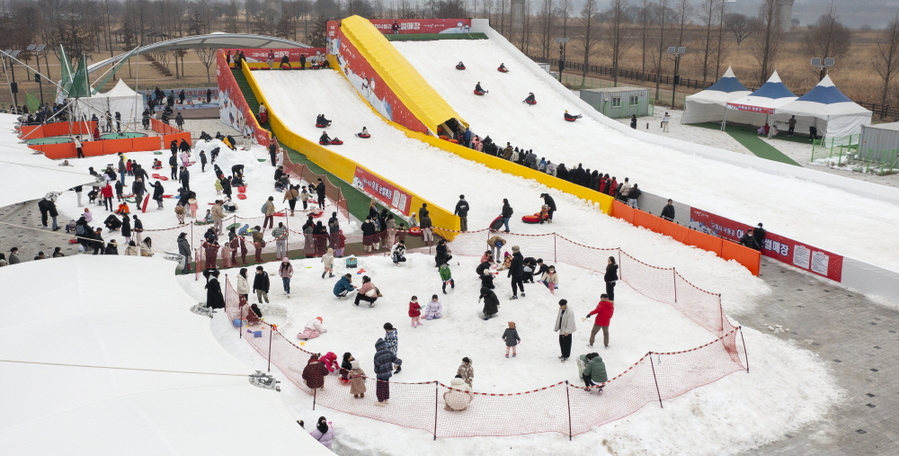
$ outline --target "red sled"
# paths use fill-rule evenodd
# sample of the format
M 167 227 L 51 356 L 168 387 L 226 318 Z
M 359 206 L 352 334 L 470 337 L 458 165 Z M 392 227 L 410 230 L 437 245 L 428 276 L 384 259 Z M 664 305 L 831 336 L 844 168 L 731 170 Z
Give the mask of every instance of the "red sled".
M 508 69 L 507 69 L 503 67 L 498 67 L 497 70 L 498 71 L 502 73 L 507 73 L 509 72 Z
M 150 195 L 146 195 L 144 199 L 142 204 L 141 205 L 141 211 L 145 213 L 147 209 L 150 198 Z
M 345 143 L 341 140 L 331 140 L 330 143 L 330 145 L 341 145 Z
M 532 224 L 536 224 L 541 222 L 541 217 L 539 213 L 535 214 L 522 216 L 521 221 L 525 223 Z M 548 215 L 543 218 L 548 219 Z
M 174 196 L 170 194 L 165 194 L 167 195 L 163 195 L 162 198 L 171 198 Z
M 326 128 L 329 126 L 325 124 L 320 124 L 316 123 L 315 126 L 318 128 Z
M 536 100 L 525 100 L 524 102 L 527 104 L 531 105 L 535 105 L 537 104 Z
M 236 195 L 237 198 L 242 200 L 247 199 L 247 195 L 243 193 L 240 193 Z
M 260 123 L 266 123 L 267 121 L 267 112 L 261 112 L 263 113 L 259 113 L 259 117 Z
M 246 186 L 240 186 L 236 188 L 238 188 L 238 192 L 241 193 L 245 193 L 246 191 Z
M 418 237 L 422 236 L 422 232 L 420 228 L 421 227 L 412 227 L 408 230 L 408 234 L 412 236 L 418 236 Z
M 164 176 L 160 176 L 156 178 L 159 180 L 164 181 L 168 181 L 169 179 L 168 177 Z
M 359 138 L 367 139 L 371 137 L 371 135 L 369 134 L 364 134 L 358 133 L 355 135 Z
M 473 93 L 478 96 L 482 96 L 486 94 L 487 93 L 486 91 L 480 92 L 475 90 Z
M 285 215 L 285 213 L 283 212 L 276 212 L 272 214 L 274 215 L 272 216 L 279 217 L 284 217 Z
M 465 66 L 461 66 L 457 65 L 455 68 L 458 70 L 465 70 L 466 68 Z
M 74 238 L 73 239 L 69 239 L 67 243 L 74 244 L 78 243 L 78 240 Z
M 564 120 L 570 122 L 574 122 L 581 117 L 580 115 L 576 116 L 572 116 L 567 114 L 564 115 Z
M 489 229 L 492 231 L 499 231 L 503 226 L 502 220 L 502 216 L 501 215 L 497 217 L 489 224 Z
M 323 211 L 319 211 L 317 212 L 310 212 L 307 214 L 313 217 L 313 218 L 317 218 L 321 217 L 324 213 Z

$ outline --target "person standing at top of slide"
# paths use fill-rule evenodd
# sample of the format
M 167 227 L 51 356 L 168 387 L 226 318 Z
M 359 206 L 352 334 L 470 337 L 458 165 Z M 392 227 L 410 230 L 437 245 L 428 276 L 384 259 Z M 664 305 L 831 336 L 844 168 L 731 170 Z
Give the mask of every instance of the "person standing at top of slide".
M 467 220 L 467 216 L 469 211 L 469 207 L 468 203 L 465 199 L 464 195 L 460 195 L 460 199 L 457 203 L 455 207 L 454 214 L 459 216 L 460 220 L 460 230 L 464 232 L 464 231 L 468 231 Z

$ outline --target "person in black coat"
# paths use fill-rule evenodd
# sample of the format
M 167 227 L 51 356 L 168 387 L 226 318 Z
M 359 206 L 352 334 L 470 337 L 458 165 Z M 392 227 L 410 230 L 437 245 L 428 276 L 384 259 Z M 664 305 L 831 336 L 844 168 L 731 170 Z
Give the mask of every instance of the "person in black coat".
M 755 238 L 756 242 L 760 248 L 763 247 L 767 232 L 763 227 L 763 223 L 758 223 L 757 227 L 753 229 L 753 237 Z M 53 212 L 51 209 L 51 216 L 53 216 Z
M 488 320 L 493 317 L 498 313 L 499 301 L 497 296 L 490 288 L 482 287 L 480 291 L 479 302 L 483 299 L 484 300 L 483 315 L 483 320 Z
M 225 177 L 220 179 L 220 182 L 222 187 L 222 191 L 230 200 L 232 196 L 232 189 L 230 177 Z
M 170 172 L 170 177 L 173 181 L 177 179 L 177 174 L 179 166 L 178 167 L 177 150 L 177 142 L 173 140 L 171 143 L 171 155 L 168 161 L 170 168 L 171 174 Z
M 110 232 L 115 231 L 122 227 L 123 223 L 118 219 L 115 214 L 111 214 L 105 219 L 104 224 Z
M 322 178 L 318 178 L 317 183 L 315 187 L 315 190 L 317 194 L 317 198 L 318 204 L 320 209 L 323 209 L 325 205 L 326 193 L 326 188 Z
M 217 309 L 225 307 L 225 301 L 222 293 L 221 286 L 218 280 L 219 274 L 218 270 L 212 271 L 206 285 L 207 295 L 206 306 L 210 308 Z
M 467 215 L 470 208 L 468 202 L 465 200 L 464 195 L 460 195 L 460 199 L 457 203 L 454 210 L 454 214 L 459 216 L 460 222 L 460 231 L 468 231 L 467 220 Z
M 547 193 L 543 193 L 539 196 L 544 199 L 544 204 L 549 207 L 548 216 L 548 222 L 552 222 L 554 212 L 556 211 L 556 205 L 553 198 Z M 540 224 L 545 223 L 541 219 Z
M 361 225 L 361 229 L 363 236 L 363 247 L 366 252 L 370 252 L 372 248 L 372 245 L 375 241 L 377 233 L 375 225 L 369 216 Z M 304 231 L 306 229 L 304 224 Z
M 750 228 L 740 239 L 739 243 L 745 246 L 755 250 L 760 251 L 761 249 L 760 245 L 759 245 L 754 236 L 754 230 Z
M 126 240 L 130 241 L 132 234 L 131 221 L 130 217 L 126 214 L 127 215 L 123 215 L 121 229 L 121 234 Z
M 490 269 L 491 264 L 490 260 L 488 260 L 483 262 L 476 268 L 476 272 L 481 280 L 481 288 L 494 289 L 495 287 L 493 283 L 494 276 Z
M 502 222 L 504 226 L 504 232 L 510 233 L 509 222 L 514 212 L 508 201 L 505 197 L 503 200 L 503 205 L 501 211 Z
M 614 257 L 610 255 L 607 266 L 604 276 L 604 280 L 606 284 L 606 293 L 610 301 L 614 301 L 614 288 L 618 279 L 618 266 Z
M 437 244 L 436 249 L 436 256 L 435 254 L 436 266 L 434 267 L 439 267 L 443 264 L 449 262 L 453 257 L 450 253 L 445 239 L 441 239 Z
M 190 153 L 192 149 L 191 148 L 190 144 L 184 139 L 182 139 L 179 146 L 179 151 L 184 152 Z
M 507 276 L 511 278 L 511 285 L 513 296 L 509 299 L 518 299 L 518 290 L 521 289 L 521 296 L 524 297 L 525 295 L 523 284 L 524 274 L 524 260 L 518 245 L 511 247 L 513 253 L 511 265 Z
M 146 187 L 142 178 L 136 177 L 132 184 L 132 192 L 135 196 L 135 203 L 139 208 L 142 203 L 143 196 L 146 191 Z
M 181 185 L 184 190 L 190 191 L 190 174 L 186 167 L 180 166 L 179 181 Z
M 526 257 L 523 261 L 523 282 L 534 283 L 533 277 L 538 266 L 536 258 L 530 257 Z M 513 259 L 514 262 L 514 256 Z
M 92 240 L 91 246 L 94 250 L 94 255 L 96 255 L 104 253 L 104 241 L 101 234 L 103 228 L 96 228 L 93 233 L 91 237 L 93 241 Z
M 110 240 L 105 249 L 104 254 L 107 255 L 118 255 L 117 244 L 115 240 L 113 239 L 114 240 Z
M 668 198 L 666 206 L 662 209 L 661 214 L 662 218 L 669 221 L 673 221 L 675 217 L 675 209 L 673 205 L 673 201 Z

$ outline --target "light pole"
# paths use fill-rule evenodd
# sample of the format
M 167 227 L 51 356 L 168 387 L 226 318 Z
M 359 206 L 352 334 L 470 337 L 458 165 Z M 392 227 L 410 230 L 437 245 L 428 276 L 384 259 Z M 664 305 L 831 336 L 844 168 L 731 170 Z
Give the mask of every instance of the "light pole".
M 43 51 L 47 45 L 41 44 L 32 44 L 27 47 L 27 51 L 31 52 L 36 56 L 38 73 L 36 73 L 35 78 L 39 85 L 41 105 L 44 105 L 44 96 L 42 86 L 42 79 L 40 63 L 40 55 Z
M 674 70 L 674 77 L 672 85 L 672 97 L 671 108 L 674 109 L 675 105 L 676 87 L 679 82 L 679 62 L 680 56 L 686 53 L 686 47 L 670 47 L 667 49 L 667 53 L 673 55 L 675 63 Z
M 10 84 L 10 89 L 13 99 L 13 112 L 18 115 L 19 108 L 18 110 L 17 99 L 18 86 L 15 79 L 14 66 L 14 58 L 20 54 L 21 50 L 7 50 L 3 52 L 9 59 L 12 80 Z
M 562 76 L 565 64 L 564 56 L 564 52 L 566 43 L 571 39 L 566 37 L 555 38 L 555 42 L 559 43 L 559 66 L 558 64 L 559 72 L 559 82 L 562 83 Z
M 835 58 L 823 58 L 823 64 L 821 58 L 812 58 L 810 64 L 813 68 L 814 67 L 818 69 L 819 76 L 819 80 L 823 78 L 827 73 L 827 69 L 835 65 Z

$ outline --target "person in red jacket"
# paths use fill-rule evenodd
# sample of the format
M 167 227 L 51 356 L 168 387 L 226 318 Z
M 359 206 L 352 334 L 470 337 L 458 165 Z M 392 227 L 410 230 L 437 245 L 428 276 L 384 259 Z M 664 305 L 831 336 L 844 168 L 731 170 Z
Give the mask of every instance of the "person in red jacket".
M 103 202 L 106 210 L 110 211 L 114 210 L 112 198 L 113 196 L 113 188 L 108 181 L 106 186 L 102 188 L 100 193 L 103 198 Z
M 610 301 L 607 294 L 602 294 L 601 299 L 596 308 L 587 315 L 586 319 L 593 315 L 596 315 L 595 322 L 590 334 L 589 347 L 593 347 L 595 337 L 601 328 L 603 332 L 604 348 L 609 349 L 609 325 L 614 312 L 614 302 Z

